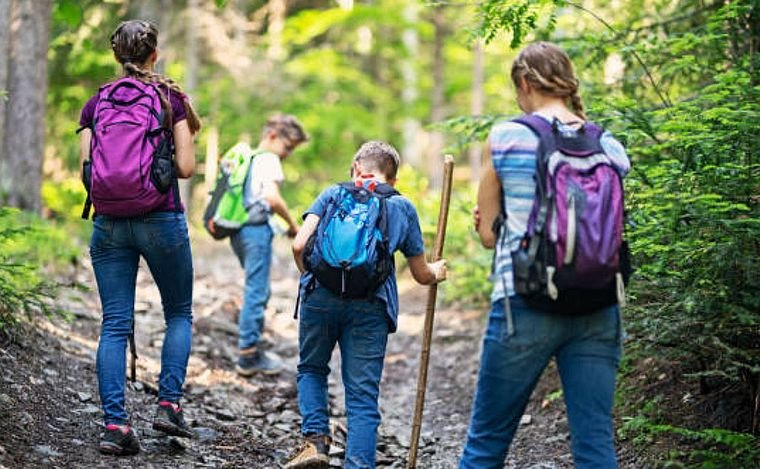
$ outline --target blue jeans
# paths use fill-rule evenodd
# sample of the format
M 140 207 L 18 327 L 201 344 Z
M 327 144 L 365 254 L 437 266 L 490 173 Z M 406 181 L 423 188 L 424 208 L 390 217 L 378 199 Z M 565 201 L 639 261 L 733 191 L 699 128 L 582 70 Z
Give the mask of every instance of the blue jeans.
M 566 316 L 541 312 L 530 308 L 518 297 L 511 297 L 511 322 L 505 313 L 503 300 L 493 303 L 484 340 L 478 382 L 466 444 L 459 468 L 502 468 L 511 442 L 534 387 L 551 358 L 555 356 L 562 384 L 571 434 L 571 446 L 576 468 L 617 468 L 613 436 L 612 413 L 616 377 L 621 351 L 621 321 L 618 306 L 612 306 L 584 316 Z
M 145 259 L 160 293 L 166 326 L 161 358 L 161 370 L 159 378 L 159 400 L 177 402 L 181 399 L 191 345 L 193 268 L 185 214 L 173 212 L 157 212 L 145 216 L 126 219 L 96 216 L 90 243 L 90 252 L 103 312 L 103 318 L 96 363 L 100 396 L 106 424 L 122 424 L 130 420 L 125 409 L 126 349 L 128 337 L 132 329 L 134 308 L 136 278 L 140 256 Z
M 317 434 L 330 435 L 328 411 L 328 390 L 327 377 L 330 372 L 329 363 L 336 341 L 340 347 L 345 398 L 348 421 L 348 432 L 345 459 L 345 468 L 375 468 L 376 433 L 381 419 L 378 406 L 379 390 L 389 328 L 385 303 L 378 300 L 345 300 L 318 286 L 303 302 L 300 311 L 299 338 L 300 361 L 298 367 L 297 381 L 299 406 L 302 417 L 302 433 L 306 435 Z
M 237 233 L 231 237 L 231 245 L 245 272 L 244 298 L 239 317 L 239 348 L 244 349 L 252 347 L 258 343 L 263 331 L 266 305 L 270 296 L 270 271 L 272 259 L 272 244 L 273 232 L 268 223 L 252 226 L 245 226 Z

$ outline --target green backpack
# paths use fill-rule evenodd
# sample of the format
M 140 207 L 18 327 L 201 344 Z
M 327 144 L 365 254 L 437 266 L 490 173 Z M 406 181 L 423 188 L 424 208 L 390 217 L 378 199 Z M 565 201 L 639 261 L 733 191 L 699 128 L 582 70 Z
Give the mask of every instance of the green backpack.
M 204 227 L 214 239 L 222 239 L 237 233 L 250 218 L 244 205 L 244 190 L 249 174 L 249 169 L 254 157 L 261 153 L 261 150 L 254 149 L 246 143 L 241 142 L 229 149 L 222 157 L 220 163 L 220 173 L 217 179 L 209 201 L 204 213 Z

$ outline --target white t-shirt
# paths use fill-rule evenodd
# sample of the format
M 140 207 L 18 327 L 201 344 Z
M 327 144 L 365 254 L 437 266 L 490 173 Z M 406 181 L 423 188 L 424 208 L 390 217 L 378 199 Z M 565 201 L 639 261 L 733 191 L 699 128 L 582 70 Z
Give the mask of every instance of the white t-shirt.
M 249 222 L 253 224 L 263 223 L 267 222 L 272 213 L 270 205 L 264 198 L 264 189 L 267 183 L 272 183 L 281 184 L 284 180 L 284 174 L 279 156 L 270 152 L 265 152 L 254 157 L 249 170 L 249 177 L 245 188 L 243 201 L 246 209 L 249 215 Z

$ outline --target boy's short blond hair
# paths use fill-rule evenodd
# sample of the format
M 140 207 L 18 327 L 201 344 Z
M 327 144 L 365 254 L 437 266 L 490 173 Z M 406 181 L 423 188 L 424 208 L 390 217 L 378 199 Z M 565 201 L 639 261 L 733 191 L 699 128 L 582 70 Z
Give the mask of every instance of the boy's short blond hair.
M 278 113 L 270 117 L 266 123 L 261 137 L 265 139 L 270 131 L 275 131 L 278 137 L 286 139 L 295 144 L 299 144 L 307 141 L 308 137 L 302 125 L 295 116 L 287 114 Z
M 386 179 L 395 179 L 400 162 L 399 152 L 391 145 L 382 141 L 368 141 L 359 148 L 354 156 L 353 161 L 358 163 L 364 172 L 378 171 L 384 175 Z

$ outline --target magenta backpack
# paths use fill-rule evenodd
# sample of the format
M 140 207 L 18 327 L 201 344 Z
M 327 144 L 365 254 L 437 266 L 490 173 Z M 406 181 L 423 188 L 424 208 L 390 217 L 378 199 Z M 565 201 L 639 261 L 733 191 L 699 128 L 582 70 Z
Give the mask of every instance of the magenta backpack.
M 100 87 L 98 94 L 93 119 L 87 127 L 92 131 L 89 159 L 83 163 L 83 179 L 88 195 L 81 218 L 88 219 L 91 204 L 97 214 L 119 217 L 130 217 L 144 215 L 167 205 L 172 194 L 168 191 L 174 187 L 173 195 L 175 209 L 181 211 L 173 158 L 174 152 L 172 130 L 164 125 L 164 115 L 158 87 L 152 83 L 146 83 L 130 77 L 126 77 Z
M 546 310 L 574 314 L 594 311 L 623 301 L 624 289 L 631 272 L 628 250 L 623 238 L 624 222 L 624 207 L 623 186 L 621 173 L 611 156 L 606 154 L 601 143 L 602 129 L 589 121 L 576 131 L 566 132 L 560 130 L 558 120 L 551 123 L 536 115 L 524 115 L 514 121 L 530 128 L 540 138 L 536 158 L 536 191 L 526 231 L 518 249 L 512 253 L 515 291 L 535 306 Z

